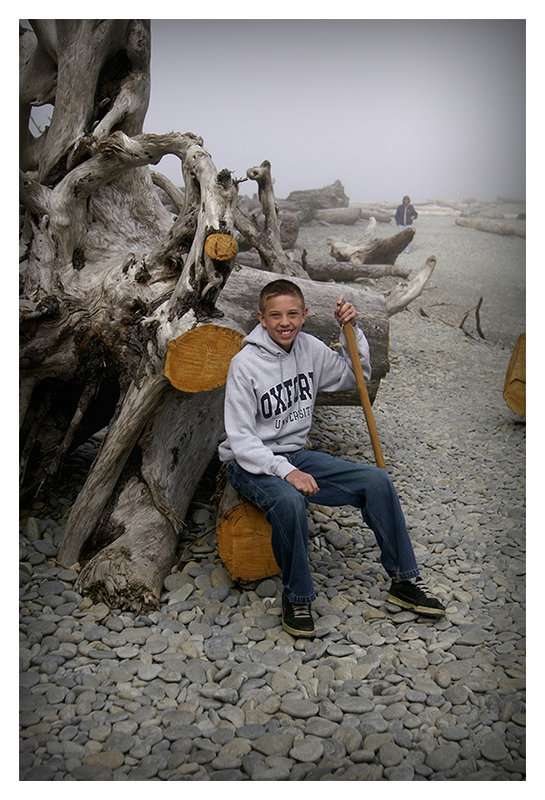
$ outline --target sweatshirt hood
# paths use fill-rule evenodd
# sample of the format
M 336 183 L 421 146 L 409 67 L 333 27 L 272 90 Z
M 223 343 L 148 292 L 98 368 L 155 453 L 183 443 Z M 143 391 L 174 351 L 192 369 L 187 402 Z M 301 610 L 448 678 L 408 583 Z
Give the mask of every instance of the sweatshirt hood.
M 279 356 L 284 357 L 290 356 L 294 351 L 297 346 L 297 341 L 298 337 L 295 339 L 289 352 L 285 351 L 281 346 L 272 340 L 267 331 L 260 323 L 242 340 L 242 347 L 251 345 L 259 348 L 261 357 L 277 360 Z

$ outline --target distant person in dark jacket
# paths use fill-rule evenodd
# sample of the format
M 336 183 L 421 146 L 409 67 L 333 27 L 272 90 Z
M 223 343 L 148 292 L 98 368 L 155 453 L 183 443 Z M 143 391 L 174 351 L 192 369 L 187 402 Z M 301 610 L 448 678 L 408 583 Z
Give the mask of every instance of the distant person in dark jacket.
M 408 227 L 411 227 L 413 222 L 419 216 L 410 202 L 410 197 L 406 195 L 402 199 L 402 204 L 398 206 L 395 215 L 395 220 L 399 230 L 403 230 Z M 410 252 L 410 246 L 407 246 L 404 252 Z

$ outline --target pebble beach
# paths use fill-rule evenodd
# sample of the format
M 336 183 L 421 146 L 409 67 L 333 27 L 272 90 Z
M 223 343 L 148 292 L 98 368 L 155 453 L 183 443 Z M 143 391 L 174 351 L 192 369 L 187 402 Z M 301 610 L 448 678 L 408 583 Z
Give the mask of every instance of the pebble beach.
M 411 252 L 400 256 L 398 262 L 416 267 L 435 254 L 438 264 L 424 292 L 404 311 L 392 317 L 390 327 L 390 371 L 382 381 L 373 408 L 388 470 L 398 491 L 423 578 L 448 609 L 438 621 L 387 604 L 388 577 L 380 565 L 373 535 L 354 508 L 309 507 L 310 557 L 318 598 L 313 605 L 317 634 L 313 640 L 295 639 L 281 629 L 280 580 L 276 575 L 248 588 L 233 584 L 217 554 L 214 507 L 204 498 L 191 506 L 189 538 L 203 534 L 179 568 L 166 577 L 160 608 L 144 616 L 94 602 L 75 591 L 76 572 L 60 567 L 55 560 L 66 517 L 100 444 L 97 437 L 72 455 L 57 493 L 20 510 L 20 764 L 20 781 L 526 781 L 525 422 L 507 406 L 501 393 L 513 346 L 525 327 L 525 239 L 456 227 L 453 216 L 420 215 Z M 374 461 L 362 408 L 323 407 L 315 411 L 311 444 L 348 460 Z M 366 228 L 363 220 L 354 226 L 308 226 L 301 229 L 296 248 L 327 261 L 326 237 L 333 235 L 353 240 Z M 481 339 L 470 313 L 462 330 L 458 325 L 481 298 Z M 386 223 L 377 225 L 378 236 L 392 236 L 396 229 Z M 372 284 L 383 291 L 397 281 L 391 278 Z

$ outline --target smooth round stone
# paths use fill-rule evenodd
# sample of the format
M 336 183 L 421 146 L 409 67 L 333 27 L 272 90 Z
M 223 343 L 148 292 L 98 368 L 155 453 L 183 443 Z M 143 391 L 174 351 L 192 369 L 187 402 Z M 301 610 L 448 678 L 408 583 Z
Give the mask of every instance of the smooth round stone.
M 277 585 L 275 581 L 271 579 L 265 579 L 259 583 L 259 584 L 256 588 L 256 593 L 259 597 L 263 598 L 268 597 L 275 597 L 278 593 L 278 589 Z
M 349 725 L 339 725 L 333 734 L 333 740 L 341 742 L 348 754 L 360 749 L 362 745 L 363 738 L 358 729 Z
M 397 766 L 403 760 L 404 752 L 402 748 L 401 748 L 393 742 L 386 742 L 379 748 L 378 757 L 381 764 L 386 767 L 390 767 Z
M 234 689 L 225 687 L 221 687 L 215 684 L 206 684 L 199 688 L 199 692 L 202 696 L 218 700 L 223 703 L 234 704 L 238 701 L 238 692 Z
M 140 651 L 140 647 L 136 645 L 131 644 L 127 644 L 120 647 L 115 648 L 115 654 L 121 659 L 130 659 L 135 657 L 139 655 Z
M 423 651 L 415 650 L 404 650 L 399 652 L 399 659 L 406 667 L 418 669 L 426 669 L 428 665 L 428 659 L 426 655 Z
M 460 749 L 458 744 L 453 743 L 451 744 L 441 745 L 433 750 L 428 756 L 425 761 L 425 764 L 433 770 L 437 772 L 452 769 L 457 762 L 460 754 Z
M 140 679 L 146 681 L 151 681 L 158 677 L 163 668 L 161 664 L 140 664 L 138 667 L 137 674 Z
M 60 581 L 56 580 L 47 580 L 42 583 L 38 588 L 39 594 L 44 597 L 50 595 L 59 595 L 64 592 L 66 588 L 65 584 Z
M 340 623 L 340 619 L 337 615 L 333 614 L 326 614 L 326 615 L 318 617 L 315 622 L 317 632 L 325 630 L 335 630 L 339 627 Z
M 307 700 L 289 699 L 283 699 L 280 705 L 280 710 L 284 713 L 294 718 L 300 718 L 307 719 L 318 714 L 319 710 L 318 705 Z
M 205 641 L 205 653 L 208 659 L 212 661 L 228 659 L 234 645 L 233 639 L 230 637 L 222 635 L 218 635 Z
M 489 761 L 496 762 L 502 761 L 508 756 L 508 751 L 505 745 L 503 737 L 498 734 L 493 733 L 486 735 L 480 743 L 481 755 Z
M 318 717 L 313 717 L 307 720 L 305 728 L 305 732 L 310 735 L 317 736 L 324 738 L 329 738 L 335 731 L 339 727 L 338 723 Z
M 441 730 L 441 734 L 446 740 L 458 742 L 463 740 L 469 737 L 469 731 L 461 726 L 449 726 Z
M 322 757 L 324 750 L 323 744 L 321 742 L 310 739 L 302 742 L 294 746 L 290 751 L 289 755 L 297 761 L 306 763 L 311 762 L 316 762 Z
M 47 539 L 39 540 L 34 542 L 34 547 L 37 552 L 47 557 L 51 557 L 56 555 L 57 551 L 57 546 Z M 65 588 L 63 585 L 63 589 Z
M 163 636 L 159 635 L 152 635 L 148 637 L 144 646 L 144 650 L 148 652 L 153 654 L 157 654 L 162 652 L 168 648 L 168 641 Z
M 345 696 L 336 697 L 335 702 L 336 706 L 342 711 L 346 713 L 360 714 L 369 712 L 374 710 L 375 706 L 373 701 L 367 698 L 358 696 L 347 695 Z
M 427 695 L 423 692 L 417 691 L 410 689 L 406 692 L 405 696 L 408 702 L 415 703 L 425 703 Z
M 407 713 L 407 707 L 404 703 L 396 702 L 386 707 L 382 713 L 383 718 L 386 720 L 395 720 L 402 719 Z
M 455 643 L 458 645 L 475 646 L 483 644 L 488 638 L 488 633 L 478 625 L 461 625 L 460 628 L 461 634 Z
M 354 649 L 348 645 L 338 644 L 333 643 L 327 646 L 327 653 L 333 656 L 338 657 L 342 657 L 352 655 L 354 654 Z
M 293 745 L 293 734 L 289 733 L 270 733 L 254 741 L 253 748 L 266 756 L 272 756 L 276 755 L 287 756 Z

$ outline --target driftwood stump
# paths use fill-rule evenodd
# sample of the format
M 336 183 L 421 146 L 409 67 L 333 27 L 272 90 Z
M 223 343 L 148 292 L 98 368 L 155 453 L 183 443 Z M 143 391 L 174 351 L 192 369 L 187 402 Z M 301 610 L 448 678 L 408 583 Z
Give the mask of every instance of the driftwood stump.
M 335 237 L 328 238 L 327 242 L 330 248 L 331 255 L 338 261 L 356 264 L 394 264 L 397 257 L 411 242 L 415 234 L 415 228 L 408 228 L 401 231 L 390 238 L 382 239 L 376 237 L 376 221 L 372 216 L 363 235 L 353 242 L 347 242 Z
M 278 574 L 279 568 L 271 548 L 271 528 L 262 510 L 243 498 L 227 483 L 221 499 L 218 511 L 217 535 L 218 553 L 232 580 L 243 583 L 256 581 Z

